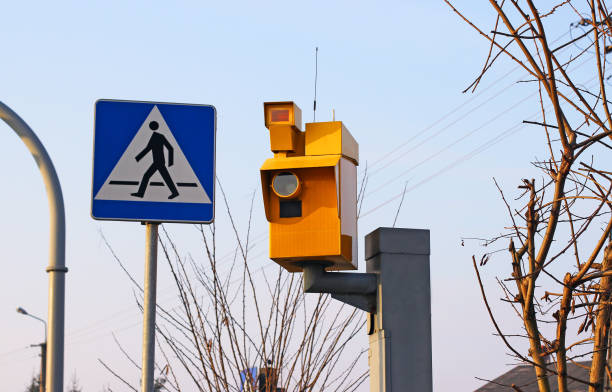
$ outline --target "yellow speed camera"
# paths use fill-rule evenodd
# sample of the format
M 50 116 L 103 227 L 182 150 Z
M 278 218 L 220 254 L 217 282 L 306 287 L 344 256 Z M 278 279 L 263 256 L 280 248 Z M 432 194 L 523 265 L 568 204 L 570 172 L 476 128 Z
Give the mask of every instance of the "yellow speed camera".
M 293 102 L 264 103 L 266 126 L 270 132 L 271 149 L 275 157 L 266 160 L 260 170 L 264 205 L 266 217 L 270 224 L 270 258 L 291 272 L 301 271 L 304 263 L 314 262 L 327 264 L 328 270 L 357 270 L 357 184 L 356 167 L 358 163 L 358 145 L 346 127 L 339 121 L 306 124 L 304 133 L 299 130 L 301 111 Z

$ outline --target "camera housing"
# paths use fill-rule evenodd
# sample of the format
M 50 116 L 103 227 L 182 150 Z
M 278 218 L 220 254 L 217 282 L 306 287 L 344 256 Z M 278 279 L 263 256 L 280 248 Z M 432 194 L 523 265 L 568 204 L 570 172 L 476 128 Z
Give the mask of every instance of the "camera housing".
M 326 270 L 357 270 L 357 186 L 358 144 L 341 121 L 307 123 L 304 132 L 300 131 L 301 110 L 292 102 L 264 102 L 265 123 L 270 132 L 270 144 L 274 157 L 266 160 L 260 170 L 264 208 L 270 228 L 270 258 L 291 272 L 301 272 L 304 263 L 314 262 L 326 264 Z

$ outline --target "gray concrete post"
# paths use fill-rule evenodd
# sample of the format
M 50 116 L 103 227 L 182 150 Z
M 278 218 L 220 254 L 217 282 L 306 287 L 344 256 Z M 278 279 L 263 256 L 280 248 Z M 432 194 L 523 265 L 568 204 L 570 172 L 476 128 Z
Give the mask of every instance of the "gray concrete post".
M 370 374 L 370 391 L 375 392 L 432 392 L 432 362 L 430 284 L 430 241 L 429 230 L 390 228 L 378 228 L 365 237 L 366 271 L 379 275 L 376 312 L 373 316 L 373 332 L 370 336 L 369 358 Z

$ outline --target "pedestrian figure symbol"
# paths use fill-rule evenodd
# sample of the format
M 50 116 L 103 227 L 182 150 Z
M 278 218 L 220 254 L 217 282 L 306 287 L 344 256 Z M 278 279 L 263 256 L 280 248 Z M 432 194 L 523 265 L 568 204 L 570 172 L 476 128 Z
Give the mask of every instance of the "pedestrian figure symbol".
M 112 170 L 95 196 L 94 200 L 102 200 L 185 203 L 211 204 L 211 200 L 192 168 L 176 139 L 157 106 L 154 106 L 122 154 Z
M 137 192 L 130 195 L 143 198 L 145 192 L 151 178 L 155 172 L 159 172 L 171 193 L 168 199 L 173 199 L 179 195 L 179 193 L 166 167 L 164 150 L 164 146 L 168 151 L 168 166 L 173 166 L 173 149 L 171 145 L 161 133 L 155 132 L 159 127 L 158 121 L 150 121 L 149 126 L 153 133 L 147 145 L 135 158 L 138 163 L 147 153 L 151 152 L 154 161 L 144 174 Z

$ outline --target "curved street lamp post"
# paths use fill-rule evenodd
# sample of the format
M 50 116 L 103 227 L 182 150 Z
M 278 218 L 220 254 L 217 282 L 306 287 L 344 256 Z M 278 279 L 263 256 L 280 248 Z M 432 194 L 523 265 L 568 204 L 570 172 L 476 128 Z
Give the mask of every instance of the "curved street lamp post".
M 7 123 L 20 138 L 32 155 L 41 173 L 45 186 L 49 204 L 50 230 L 50 251 L 49 266 L 45 269 L 49 274 L 48 325 L 47 344 L 45 392 L 63 392 L 64 333 L 65 274 L 68 270 L 65 265 L 65 215 L 63 198 L 60 183 L 52 162 L 46 150 L 32 129 L 14 112 L 0 101 L 0 119 Z

